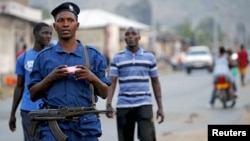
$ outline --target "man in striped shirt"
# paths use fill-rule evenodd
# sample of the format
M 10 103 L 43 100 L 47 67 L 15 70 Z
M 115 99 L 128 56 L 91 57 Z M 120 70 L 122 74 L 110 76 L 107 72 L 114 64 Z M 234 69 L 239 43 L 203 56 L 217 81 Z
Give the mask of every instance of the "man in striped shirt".
M 123 51 L 116 54 L 112 59 L 110 66 L 110 77 L 112 81 L 112 84 L 109 88 L 109 96 L 108 94 L 106 109 L 113 109 L 112 104 L 112 100 L 115 90 L 118 79 L 119 85 L 119 90 L 116 108 L 116 112 L 118 133 L 118 141 L 134 141 L 134 136 L 135 124 L 137 124 L 138 130 L 138 139 L 141 141 L 156 141 L 155 129 L 153 120 L 152 95 L 150 91 L 150 81 L 152 86 L 154 94 L 158 107 L 156 115 L 157 119 L 159 118 L 159 123 L 162 123 L 164 120 L 164 115 L 161 96 L 161 89 L 159 80 L 158 75 L 157 65 L 155 57 L 151 52 L 145 50 L 139 46 L 140 34 L 138 30 L 133 27 L 128 27 L 125 32 L 125 40 L 127 45 Z M 107 117 L 111 119 L 114 115 L 112 113 L 107 113 Z

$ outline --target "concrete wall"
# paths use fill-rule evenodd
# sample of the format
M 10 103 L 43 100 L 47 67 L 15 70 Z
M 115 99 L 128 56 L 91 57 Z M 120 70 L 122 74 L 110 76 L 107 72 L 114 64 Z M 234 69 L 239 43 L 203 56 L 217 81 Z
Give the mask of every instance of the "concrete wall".
M 108 26 L 104 28 L 86 29 L 79 29 L 77 32 L 77 38 L 81 40 L 84 44 L 91 44 L 95 46 L 105 55 L 110 58 L 112 58 L 114 55 L 115 54 L 120 51 L 123 50 L 126 45 L 123 37 L 124 31 L 124 30 L 114 25 L 108 25 Z M 149 49 L 149 33 L 147 32 L 141 32 L 141 36 L 140 45 L 144 47 L 142 48 Z
M 87 44 L 96 46 L 101 52 L 104 52 L 105 44 L 105 32 L 104 34 L 105 30 L 103 28 L 99 28 L 97 29 L 80 29 L 78 30 L 76 35 L 77 39 L 81 40 L 81 42 L 85 45 Z
M 32 30 L 33 26 L 30 22 L 6 15 L 0 15 L 0 42 L 0 73 L 3 74 L 14 73 L 15 68 L 16 60 L 15 56 L 18 50 L 22 49 L 23 44 L 25 44 L 30 48 L 32 47 L 33 43 L 33 39 Z
M 16 83 L 15 69 L 16 61 L 16 53 L 22 48 L 24 44 L 26 44 L 28 48 L 32 48 L 34 40 L 33 37 L 32 32 L 34 24 L 41 20 L 42 18 L 42 11 L 40 10 L 31 8 L 27 6 L 28 2 L 28 0 L 0 0 L 0 8 L 1 6 L 0 13 L 0 88 L 2 88 L 3 84 L 8 84 L 9 81 L 11 85 L 12 85 Z
M 119 51 L 120 51 L 120 43 L 119 45 L 120 37 L 120 32 L 118 27 L 109 25 L 107 28 L 103 28 L 87 29 L 80 29 L 77 33 L 77 38 L 81 40 L 85 45 L 87 44 L 96 46 L 98 49 L 100 51 L 106 56 L 109 58 L 113 57 L 113 55 Z
M 24 5 L 28 5 L 29 1 L 30 0 L 0 0 L 0 1 L 4 1 L 8 2 L 12 1 L 20 3 Z

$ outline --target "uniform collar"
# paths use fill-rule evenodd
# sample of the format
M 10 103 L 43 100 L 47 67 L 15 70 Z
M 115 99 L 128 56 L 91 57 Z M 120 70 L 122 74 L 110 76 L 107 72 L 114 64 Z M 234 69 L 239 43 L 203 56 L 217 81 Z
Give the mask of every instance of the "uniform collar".
M 69 54 L 73 54 L 79 57 L 83 56 L 82 55 L 83 46 L 81 42 L 78 40 L 77 39 L 78 44 L 77 48 L 72 52 Z M 62 48 L 59 43 L 60 42 L 58 42 L 55 47 L 55 51 L 59 53 L 66 53 Z

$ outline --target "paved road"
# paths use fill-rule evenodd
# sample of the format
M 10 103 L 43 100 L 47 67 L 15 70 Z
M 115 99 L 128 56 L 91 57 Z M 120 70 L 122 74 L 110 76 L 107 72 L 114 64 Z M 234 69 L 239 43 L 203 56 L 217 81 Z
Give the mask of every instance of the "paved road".
M 157 136 L 160 137 L 171 133 L 187 131 L 201 129 L 206 129 L 208 124 L 229 124 L 236 123 L 240 119 L 242 114 L 244 110 L 245 105 L 249 103 L 250 95 L 250 85 L 249 80 L 246 87 L 238 86 L 239 90 L 238 92 L 239 96 L 236 105 L 233 109 L 223 110 L 221 105 L 219 101 L 216 101 L 215 109 L 208 109 L 205 107 L 208 102 L 212 88 L 211 81 L 212 83 L 212 76 L 205 71 L 197 71 L 189 75 L 188 75 L 183 72 L 161 75 L 160 79 L 162 87 L 163 97 L 163 101 L 166 118 L 165 122 L 162 124 L 155 124 L 156 126 Z M 0 141 L 12 141 L 21 140 L 22 136 L 22 129 L 20 123 L 20 117 L 18 112 L 17 117 L 17 131 L 13 133 L 10 132 L 8 128 L 8 122 L 9 112 L 11 104 L 11 96 L 3 100 L 0 100 L 0 131 L 1 135 L 0 137 Z M 115 119 L 108 119 L 103 115 L 101 115 L 102 125 L 103 131 L 103 135 L 100 139 L 100 141 L 106 141 L 111 140 L 116 141 L 117 138 L 116 133 L 116 128 Z M 105 100 L 100 100 L 97 106 L 99 110 L 105 108 Z M 113 104 L 114 106 L 116 98 L 114 99 Z M 156 106 L 153 108 L 156 109 Z

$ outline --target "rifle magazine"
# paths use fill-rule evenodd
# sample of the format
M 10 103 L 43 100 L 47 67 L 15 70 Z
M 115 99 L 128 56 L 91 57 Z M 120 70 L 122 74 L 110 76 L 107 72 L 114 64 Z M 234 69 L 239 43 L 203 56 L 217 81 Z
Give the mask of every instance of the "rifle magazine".
M 35 135 L 37 126 L 38 125 L 38 121 L 31 121 L 31 127 L 29 132 L 30 136 L 34 137 L 33 136 Z
M 51 120 L 53 121 L 48 121 L 49 125 L 50 128 L 53 134 L 58 141 L 67 141 L 68 137 L 64 134 L 58 125 L 57 121 L 55 120 Z

